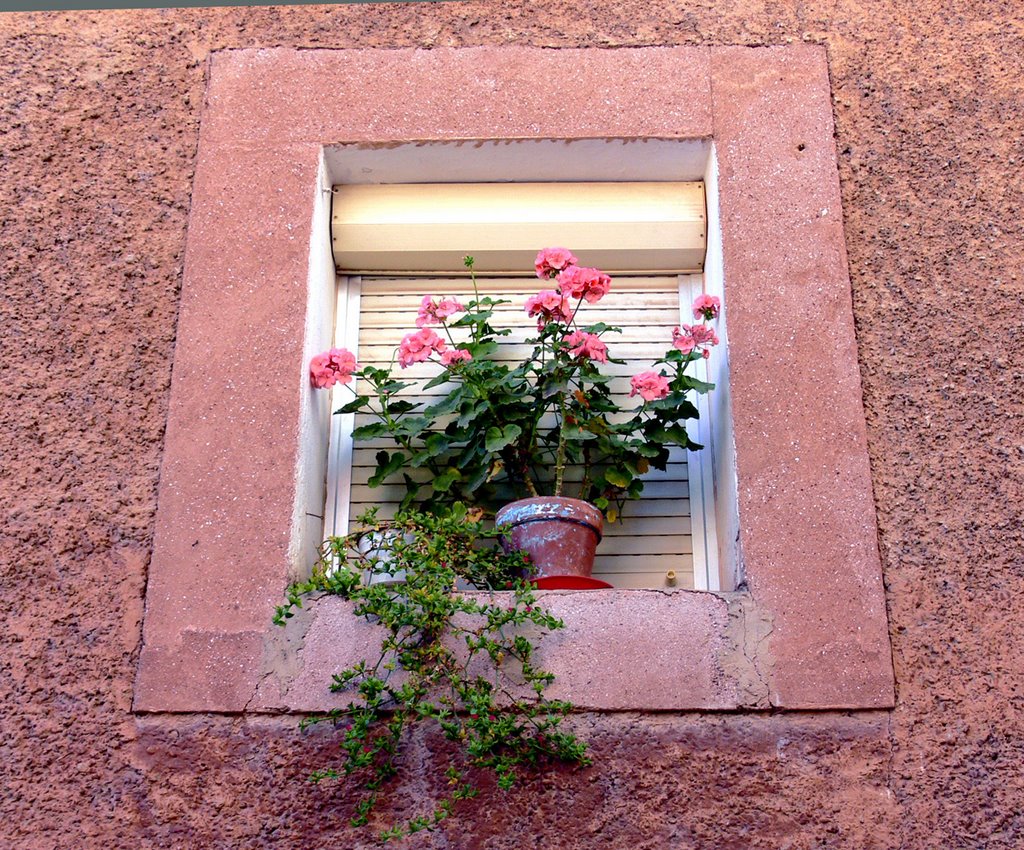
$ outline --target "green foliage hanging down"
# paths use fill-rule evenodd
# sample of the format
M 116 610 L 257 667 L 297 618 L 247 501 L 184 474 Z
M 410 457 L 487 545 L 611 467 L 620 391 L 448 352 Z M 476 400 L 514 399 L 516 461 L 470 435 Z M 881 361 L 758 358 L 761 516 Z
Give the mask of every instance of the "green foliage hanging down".
M 384 841 L 434 826 L 453 812 L 456 803 L 479 793 L 472 777 L 481 770 L 493 773 L 500 789 L 510 789 L 521 771 L 559 762 L 589 765 L 585 744 L 560 727 L 572 705 L 543 695 L 555 676 L 535 666 L 535 639 L 564 624 L 537 605 L 525 555 L 495 546 L 501 534 L 471 520 L 461 504 L 443 518 L 408 512 L 392 521 L 378 521 L 373 511 L 361 518 L 362 529 L 345 537 L 331 538 L 310 580 L 288 588 L 287 603 L 276 610 L 275 623 L 283 626 L 307 598 L 331 593 L 353 602 L 355 616 L 364 617 L 382 631 L 379 653 L 334 675 L 330 690 L 348 695 L 352 700 L 344 707 L 305 720 L 304 725 L 332 722 L 340 733 L 340 764 L 315 771 L 311 780 L 346 777 L 362 791 L 352 824 L 368 825 L 375 806 L 398 779 L 401 749 L 415 728 L 434 726 L 457 746 L 437 755 L 451 791 L 427 813 L 385 828 L 380 836 Z M 405 572 L 404 584 L 366 583 L 369 574 Z M 478 592 L 457 589 L 471 584 Z

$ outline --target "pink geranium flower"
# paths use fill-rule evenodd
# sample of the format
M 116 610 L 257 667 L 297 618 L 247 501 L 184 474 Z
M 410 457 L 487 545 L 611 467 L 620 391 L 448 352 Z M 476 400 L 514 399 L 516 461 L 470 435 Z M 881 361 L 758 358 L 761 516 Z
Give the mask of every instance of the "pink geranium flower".
M 694 349 L 703 347 L 701 354 L 706 360 L 710 355 L 709 346 L 719 345 L 719 338 L 713 329 L 703 324 L 691 326 L 683 324 L 682 328 L 676 327 L 673 331 L 673 346 L 684 354 L 690 354 Z
M 664 398 L 669 394 L 669 382 L 665 377 L 655 371 L 647 371 L 634 376 L 631 380 L 631 397 L 638 394 L 646 401 L 652 401 Z
M 567 299 L 557 291 L 551 290 L 545 290 L 527 299 L 525 309 L 529 316 L 538 316 L 538 330 L 542 329 L 549 322 L 561 322 L 566 323 L 570 321 L 573 313 L 572 308 Z
M 406 368 L 414 363 L 427 361 L 433 352 L 441 353 L 446 349 L 446 343 L 435 332 L 429 329 L 424 329 L 417 332 L 407 334 L 402 340 L 399 346 L 398 363 L 402 368 Z
M 463 349 L 450 349 L 441 352 L 441 362 L 447 366 L 460 362 L 468 362 L 472 360 L 472 356 L 470 352 Z
M 713 346 L 719 344 L 719 339 L 713 328 L 706 325 L 696 325 L 687 329 L 697 345 L 709 345 Z
M 555 276 L 564 269 L 577 263 L 577 258 L 567 249 L 559 247 L 544 248 L 538 253 L 535 262 L 536 273 L 538 278 L 547 279 Z
M 310 379 L 313 386 L 322 389 L 331 387 L 338 383 L 346 384 L 351 381 L 353 373 L 359 369 L 355 355 L 343 348 L 332 348 L 327 352 L 314 356 L 310 363 Z
M 609 276 L 597 269 L 575 266 L 569 266 L 558 275 L 558 285 L 560 290 L 565 296 L 575 299 L 585 298 L 590 303 L 595 303 L 605 296 L 610 289 L 611 280 Z
M 564 342 L 574 357 L 589 359 L 601 362 L 607 362 L 607 348 L 597 335 L 580 331 L 576 331 L 564 337 Z
M 690 326 L 683 325 L 685 332 L 678 327 L 674 328 L 673 332 L 672 343 L 673 347 L 679 350 L 685 355 L 691 353 L 696 346 L 696 342 L 688 332 Z
M 467 308 L 455 299 L 443 299 L 439 301 L 434 301 L 428 296 L 424 296 L 419 309 L 416 321 L 417 327 L 422 328 L 428 325 L 440 323 L 445 319 L 460 312 L 465 312 Z
M 702 294 L 695 299 L 692 306 L 694 318 L 700 319 L 711 320 L 717 318 L 720 313 L 720 301 L 718 297 Z

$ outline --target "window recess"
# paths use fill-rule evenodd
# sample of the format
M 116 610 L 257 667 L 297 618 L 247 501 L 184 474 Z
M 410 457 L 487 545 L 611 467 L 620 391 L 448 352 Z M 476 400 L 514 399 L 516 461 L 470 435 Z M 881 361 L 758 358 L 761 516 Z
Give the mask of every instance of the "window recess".
M 387 365 L 401 338 L 414 327 L 422 295 L 472 298 L 472 287 L 460 263 L 467 252 L 475 257 L 480 293 L 510 300 L 496 312 L 494 326 L 511 328 L 499 356 L 516 363 L 529 353 L 525 341 L 537 328 L 522 308 L 527 298 L 546 286 L 529 272 L 538 249 L 552 244 L 571 248 L 583 264 L 600 267 L 613 276 L 612 291 L 597 304 L 583 306 L 585 323 L 602 321 L 621 327 L 623 334 L 607 338 L 610 354 L 628 360 L 627 365 L 605 364 L 602 370 L 613 376 L 613 389 L 627 408 L 630 376 L 645 369 L 669 347 L 673 327 L 690 320 L 689 305 L 702 288 L 705 229 L 702 183 L 592 184 L 433 184 L 335 187 L 332 235 L 339 276 L 335 344 L 353 350 L 361 364 Z M 709 411 L 700 397 L 700 432 L 692 435 L 707 448 L 694 454 L 675 449 L 666 470 L 647 473 L 642 498 L 628 502 L 620 521 L 607 526 L 593 574 L 618 588 L 718 589 L 713 517 Z M 350 434 L 362 417 L 333 416 L 325 526 L 326 534 L 345 533 L 350 521 L 375 504 L 384 516 L 392 515 L 405 492 L 402 483 L 373 488 L 367 485 L 378 449 L 392 447 L 389 441 L 352 443 Z M 403 377 L 414 380 L 434 375 L 441 367 L 424 362 L 403 371 Z M 352 398 L 349 389 L 338 385 L 332 403 L 335 409 Z M 707 379 L 703 361 L 696 366 Z

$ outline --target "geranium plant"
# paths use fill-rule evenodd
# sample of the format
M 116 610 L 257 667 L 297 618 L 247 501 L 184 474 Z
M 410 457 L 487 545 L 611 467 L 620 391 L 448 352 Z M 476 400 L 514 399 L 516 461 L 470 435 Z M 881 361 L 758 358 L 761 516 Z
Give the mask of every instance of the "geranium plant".
M 443 516 L 403 513 L 391 521 L 378 521 L 373 512 L 361 518 L 363 527 L 349 536 L 330 538 L 310 580 L 290 587 L 286 604 L 278 608 L 274 621 L 283 626 L 307 597 L 332 594 L 352 601 L 354 615 L 364 617 L 380 630 L 379 652 L 334 675 L 331 690 L 349 695 L 348 705 L 310 719 L 305 723 L 333 722 L 340 731 L 341 764 L 315 772 L 313 781 L 346 776 L 363 789 L 352 822 L 356 826 L 370 824 L 375 803 L 392 788 L 403 762 L 402 749 L 413 729 L 434 727 L 451 743 L 436 753 L 450 791 L 426 812 L 382 829 L 383 840 L 430 828 L 451 814 L 457 801 L 477 795 L 480 771 L 493 773 L 500 789 L 509 789 L 522 771 L 549 763 L 589 764 L 585 745 L 560 725 L 573 706 L 543 695 L 554 676 L 536 666 L 535 641 L 547 631 L 562 628 L 562 622 L 538 606 L 528 575 L 530 566 L 522 554 L 493 545 L 500 532 L 486 529 L 460 504 Z M 365 573 L 404 571 L 406 579 L 400 584 L 363 583 Z M 463 593 L 455 588 L 463 583 L 499 593 Z M 375 544 L 386 539 L 383 551 Z
M 631 379 L 630 405 L 624 408 L 615 398 L 601 364 L 626 362 L 615 358 L 614 337 L 621 329 L 602 322 L 587 323 L 586 307 L 600 301 L 613 286 L 610 277 L 597 269 L 580 266 L 576 257 L 565 248 L 546 248 L 536 256 L 536 276 L 552 286 L 528 298 L 523 309 L 536 320 L 537 335 L 526 341 L 533 349 L 521 363 L 509 364 L 497 359 L 501 338 L 510 332 L 493 326 L 495 307 L 510 302 L 480 295 L 471 257 L 466 257 L 475 296 L 467 303 L 424 295 L 414 330 L 403 338 L 387 368 L 360 365 L 347 349 L 334 349 L 312 359 L 311 381 L 322 389 L 340 382 L 353 386 L 354 398 L 337 412 L 367 414 L 370 421 L 354 429 L 354 440 L 390 437 L 396 449 L 378 452 L 371 487 L 402 474 L 408 491 L 404 503 L 449 504 L 459 500 L 493 504 L 534 496 L 571 496 L 592 502 L 613 522 L 624 500 L 638 496 L 643 488 L 642 476 L 650 468 L 665 469 L 671 446 L 700 449 L 687 435 L 685 421 L 699 416 L 689 394 L 707 392 L 714 386 L 687 374 L 688 364 L 706 357 L 719 339 L 709 323 L 719 315 L 719 299 L 702 294 L 693 304 L 694 325 L 676 326 L 661 358 Z M 424 361 L 436 362 L 441 369 L 419 389 L 444 388 L 444 395 L 430 403 L 417 402 L 408 392 L 415 384 L 402 379 L 398 371 Z M 580 481 L 569 483 L 565 474 L 570 465 L 583 469 Z M 416 469 L 428 470 L 429 475 L 409 474 Z

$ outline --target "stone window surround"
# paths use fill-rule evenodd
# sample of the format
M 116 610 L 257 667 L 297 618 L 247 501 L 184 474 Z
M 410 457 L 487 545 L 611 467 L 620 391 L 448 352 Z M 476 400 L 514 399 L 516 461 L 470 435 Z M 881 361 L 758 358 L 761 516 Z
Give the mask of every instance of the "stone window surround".
M 712 140 L 715 149 L 728 328 L 738 507 L 745 588 L 733 593 L 630 591 L 551 592 L 544 602 L 568 627 L 544 639 L 542 661 L 558 678 L 551 694 L 595 710 L 853 709 L 892 707 L 893 680 L 847 272 L 826 56 L 817 45 L 780 48 L 692 47 L 555 50 L 515 46 L 425 50 L 237 50 L 213 55 L 200 134 L 135 706 L 140 712 L 306 711 L 330 707 L 329 675 L 363 652 L 373 634 L 336 599 L 323 600 L 285 631 L 269 624 L 284 587 L 302 568 L 323 493 L 322 460 L 310 446 L 326 446 L 326 414 L 306 380 L 306 362 L 330 336 L 330 288 L 315 283 L 333 275 L 329 249 L 312 233 L 327 204 L 330 183 L 356 179 L 335 151 L 385 151 L 403 143 L 460 143 L 470 152 L 490 139 L 561 145 L 606 139 L 609 146 Z

